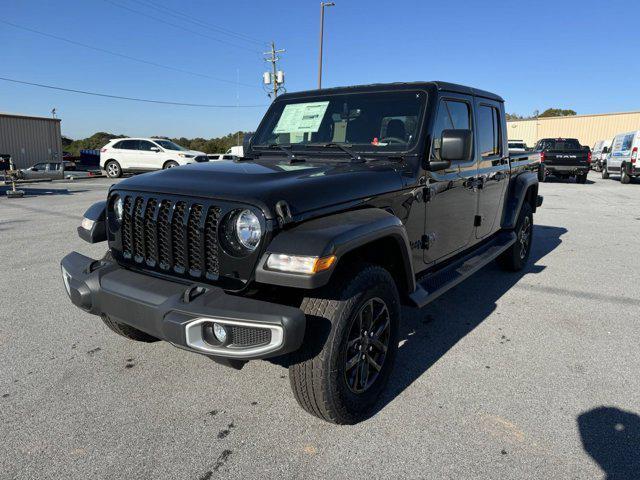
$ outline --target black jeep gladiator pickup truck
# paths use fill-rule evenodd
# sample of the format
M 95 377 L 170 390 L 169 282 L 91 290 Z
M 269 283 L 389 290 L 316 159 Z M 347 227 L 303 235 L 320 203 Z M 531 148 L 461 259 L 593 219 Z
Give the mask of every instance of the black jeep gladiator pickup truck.
M 289 368 L 290 383 L 297 401 L 307 412 L 334 423 L 354 423 L 366 417 L 391 375 L 398 346 L 402 304 L 422 307 L 494 259 L 511 272 L 524 268 L 530 254 L 534 213 L 543 200 L 538 195 L 537 164 L 526 154 L 509 156 L 503 99 L 489 92 L 442 82 L 419 82 L 336 88 L 281 95 L 273 102 L 253 136 L 245 142 L 244 157 L 232 162 L 200 163 L 129 178 L 111 186 L 106 200 L 90 206 L 77 232 L 90 243 L 107 241 L 107 255 L 97 261 L 73 251 L 61 261 L 63 281 L 73 304 L 100 317 L 112 331 L 130 339 L 148 342 L 160 339 L 238 369 L 250 359 L 270 359 Z
M 589 148 L 585 146 L 581 146 L 577 139 L 565 138 L 546 138 L 538 141 L 534 149 L 540 156 L 540 180 L 544 181 L 549 175 L 553 175 L 563 179 L 567 179 L 572 176 L 575 176 L 576 182 L 582 184 L 586 183 L 587 176 L 591 166 L 591 153 Z

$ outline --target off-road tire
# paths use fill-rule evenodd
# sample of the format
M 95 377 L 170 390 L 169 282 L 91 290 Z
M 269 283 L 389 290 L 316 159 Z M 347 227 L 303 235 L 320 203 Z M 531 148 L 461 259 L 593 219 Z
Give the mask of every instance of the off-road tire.
M 168 161 L 163 164 L 163 169 L 167 169 L 172 168 L 179 166 L 178 162 L 171 160 Z
M 129 339 L 141 342 L 150 343 L 158 341 L 158 339 L 148 334 L 126 324 L 113 320 L 104 314 L 101 318 L 106 326 L 115 333 Z
M 122 175 L 122 169 L 119 163 L 115 160 L 110 160 L 106 162 L 104 169 L 106 173 L 109 178 L 120 178 Z
M 607 166 L 606 164 L 603 164 L 601 172 L 601 175 L 602 179 L 609 179 L 610 177 L 610 175 L 608 171 Z
M 625 165 L 622 165 L 621 168 L 620 178 L 620 182 L 623 184 L 629 184 L 631 181 L 631 177 L 628 172 Z
M 304 298 L 300 308 L 304 311 L 307 317 L 307 325 L 303 346 L 291 356 L 289 371 L 290 384 L 296 399 L 302 408 L 311 414 L 326 421 L 338 424 L 353 424 L 365 418 L 378 399 L 388 380 L 393 367 L 397 350 L 399 322 L 401 314 L 399 297 L 395 282 L 388 271 L 378 266 L 370 265 L 361 265 L 343 269 L 335 280 L 332 278 L 331 284 Z M 389 315 L 389 335 L 386 356 L 378 376 L 370 387 L 362 393 L 356 393 L 350 388 L 346 377 L 347 345 L 348 337 L 362 307 L 373 299 L 381 299 L 386 305 Z
M 517 237 L 516 242 L 498 257 L 498 262 L 501 267 L 508 271 L 518 271 L 522 270 L 528 261 L 530 256 L 533 237 L 533 218 L 532 209 L 529 203 L 525 202 L 522 206 L 516 225 L 515 232 Z M 523 235 L 528 237 L 526 252 L 522 256 L 523 244 Z M 524 232 L 527 226 L 527 218 L 528 220 L 528 232 Z

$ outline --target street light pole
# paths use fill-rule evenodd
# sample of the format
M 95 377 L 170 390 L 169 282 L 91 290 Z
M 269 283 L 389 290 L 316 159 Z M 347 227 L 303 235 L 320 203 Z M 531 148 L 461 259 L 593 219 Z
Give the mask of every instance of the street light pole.
M 321 2 L 320 23 L 319 53 L 319 59 L 318 82 L 318 89 L 322 89 L 322 74 L 323 52 L 323 41 L 324 19 L 324 11 L 325 7 L 335 6 L 335 2 Z

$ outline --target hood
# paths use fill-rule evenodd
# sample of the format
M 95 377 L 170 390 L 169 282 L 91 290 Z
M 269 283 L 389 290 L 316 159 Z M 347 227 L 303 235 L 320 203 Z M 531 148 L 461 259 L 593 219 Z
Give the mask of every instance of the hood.
M 263 209 L 268 217 L 273 218 L 275 204 L 283 200 L 287 202 L 294 217 L 315 210 L 365 199 L 402 188 L 402 181 L 394 163 L 384 161 L 364 163 L 330 162 L 310 162 L 290 164 L 285 160 L 261 160 L 235 162 L 233 161 L 197 163 L 130 177 L 115 185 L 114 189 L 161 193 L 235 201 L 252 204 Z

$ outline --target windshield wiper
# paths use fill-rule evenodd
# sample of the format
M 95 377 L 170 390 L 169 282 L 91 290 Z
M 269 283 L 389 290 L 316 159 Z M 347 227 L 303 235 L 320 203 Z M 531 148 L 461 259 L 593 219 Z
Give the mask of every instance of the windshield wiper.
M 332 142 L 327 143 L 313 143 L 305 144 L 305 147 L 320 147 L 325 148 L 334 147 L 339 149 L 348 154 L 351 158 L 352 163 L 356 163 L 364 162 L 364 159 L 358 154 L 357 154 L 351 149 L 352 145 L 350 144 L 344 144 Z
M 283 144 L 271 143 L 267 145 L 255 145 L 258 147 L 265 147 L 269 149 L 278 149 L 284 152 L 287 156 L 289 160 L 289 163 L 305 162 L 305 159 L 297 157 L 291 150 L 293 145 L 289 144 Z

